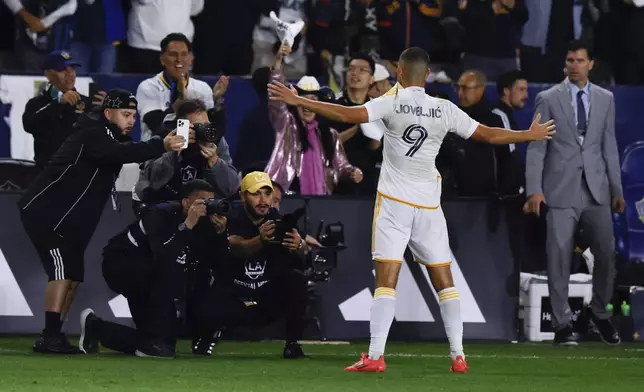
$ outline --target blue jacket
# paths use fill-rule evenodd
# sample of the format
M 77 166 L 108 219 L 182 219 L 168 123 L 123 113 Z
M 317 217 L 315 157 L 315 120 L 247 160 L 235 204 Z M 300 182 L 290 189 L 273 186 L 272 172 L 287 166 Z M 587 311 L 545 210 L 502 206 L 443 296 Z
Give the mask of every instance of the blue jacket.
M 122 6 L 122 2 L 119 0 L 103 0 L 105 15 L 105 22 L 107 42 L 114 42 L 123 40 L 126 36 L 125 18 Z

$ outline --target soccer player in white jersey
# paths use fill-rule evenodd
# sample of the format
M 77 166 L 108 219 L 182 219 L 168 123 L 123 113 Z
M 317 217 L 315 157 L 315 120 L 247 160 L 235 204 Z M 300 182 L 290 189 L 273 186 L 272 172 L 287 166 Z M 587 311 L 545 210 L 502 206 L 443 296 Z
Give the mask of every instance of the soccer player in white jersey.
M 425 93 L 425 82 L 429 74 L 429 56 L 421 48 L 410 48 L 401 53 L 397 73 L 398 83 L 388 93 L 361 106 L 348 107 L 314 101 L 297 96 L 296 91 L 277 82 L 268 85 L 270 99 L 283 101 L 290 105 L 297 105 L 335 121 L 350 123 L 366 123 L 382 119 L 386 127 L 382 167 L 375 206 L 372 239 L 372 253 L 376 274 L 376 287 L 371 309 L 370 325 L 371 339 L 368 353 L 363 354 L 358 362 L 346 368 L 349 372 L 383 372 L 387 368 L 383 356 L 389 330 L 394 317 L 396 286 L 406 247 L 410 247 L 416 261 L 427 267 L 433 286 L 439 297 L 441 315 L 449 342 L 452 365 L 449 371 L 463 373 L 468 371 L 462 344 L 463 327 L 459 295 L 454 285 L 450 267 L 451 256 L 445 219 L 440 205 L 441 179 L 434 161 L 447 132 L 453 132 L 462 137 L 492 144 L 507 144 L 549 139 L 555 134 L 553 120 L 540 125 L 538 114 L 528 131 L 515 131 L 499 128 L 491 128 L 478 123 L 449 101 L 432 97 Z

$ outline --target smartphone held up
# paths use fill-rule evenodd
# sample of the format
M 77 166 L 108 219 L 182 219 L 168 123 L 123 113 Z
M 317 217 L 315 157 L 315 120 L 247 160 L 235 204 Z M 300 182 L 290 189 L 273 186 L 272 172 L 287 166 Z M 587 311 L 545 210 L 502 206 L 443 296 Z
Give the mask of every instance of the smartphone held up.
M 190 124 L 189 120 L 185 119 L 180 119 L 178 120 L 177 121 L 177 135 L 183 136 L 185 141 L 184 140 L 184 144 L 182 148 L 185 149 L 188 147 L 189 139 L 190 128 Z

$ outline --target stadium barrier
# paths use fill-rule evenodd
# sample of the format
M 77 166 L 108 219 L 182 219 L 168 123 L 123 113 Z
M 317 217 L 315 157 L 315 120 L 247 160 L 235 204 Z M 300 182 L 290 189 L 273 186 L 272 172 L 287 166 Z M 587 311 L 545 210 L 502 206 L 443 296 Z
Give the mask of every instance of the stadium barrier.
M 464 324 L 464 337 L 468 339 L 499 340 L 511 341 L 517 339 L 517 324 L 519 272 L 511 253 L 506 225 L 502 218 L 496 230 L 488 230 L 489 207 L 487 201 L 469 200 L 444 203 L 443 207 L 447 218 L 452 239 L 453 262 L 452 267 L 456 286 L 461 296 Z M 312 231 L 316 230 L 319 221 L 323 219 L 326 224 L 340 222 L 344 223 L 346 250 L 339 252 L 338 265 L 327 282 L 316 284 L 320 300 L 316 309 L 323 335 L 329 340 L 346 339 L 360 339 L 369 337 L 369 312 L 373 290 L 373 272 L 370 252 L 373 200 L 329 198 L 311 198 L 309 202 L 309 222 Z M 0 228 L 0 333 L 39 333 L 43 325 L 44 319 L 42 310 L 46 277 L 36 253 L 22 228 L 16 203 L 19 193 L 0 193 L 0 214 L 2 221 Z M 108 205 L 86 253 L 86 276 L 71 310 L 66 327 L 67 332 L 74 334 L 79 332 L 78 314 L 86 307 L 91 307 L 103 318 L 131 323 L 127 301 L 108 290 L 101 273 L 101 250 L 111 236 L 115 235 L 134 219 L 132 211 L 126 207 L 118 214 Z M 445 338 L 437 297 L 431 286 L 426 269 L 408 257 L 402 269 L 397 292 L 396 320 L 389 335 L 395 340 L 435 340 Z M 282 209 L 287 213 L 304 204 L 301 198 L 284 198 Z M 129 198 L 130 194 L 120 193 L 122 200 Z M 314 329 L 310 338 L 319 333 Z

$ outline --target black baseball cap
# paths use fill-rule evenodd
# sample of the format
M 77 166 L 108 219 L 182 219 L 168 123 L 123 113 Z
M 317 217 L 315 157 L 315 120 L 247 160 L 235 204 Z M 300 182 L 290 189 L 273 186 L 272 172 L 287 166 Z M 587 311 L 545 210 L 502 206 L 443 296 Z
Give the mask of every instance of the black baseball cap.
M 120 109 L 132 109 L 137 110 L 138 102 L 135 97 L 130 91 L 122 89 L 113 89 L 108 92 L 103 102 L 103 108 Z
M 47 70 L 52 69 L 58 71 L 62 71 L 70 66 L 77 67 L 81 67 L 80 63 L 73 60 L 69 52 L 65 51 L 53 51 L 46 56 L 43 63 L 43 70 Z

